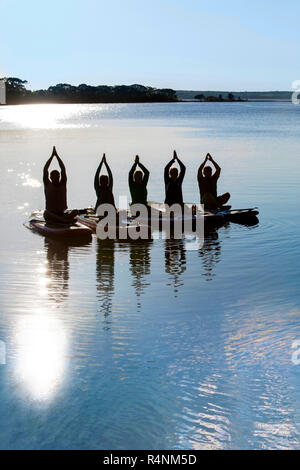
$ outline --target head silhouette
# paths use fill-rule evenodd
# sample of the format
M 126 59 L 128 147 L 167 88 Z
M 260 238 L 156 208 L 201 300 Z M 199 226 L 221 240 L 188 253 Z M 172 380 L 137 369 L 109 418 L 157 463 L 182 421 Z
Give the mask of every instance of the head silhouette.
M 100 186 L 104 188 L 106 188 L 108 186 L 109 182 L 109 177 L 106 175 L 101 175 L 100 178 Z
M 170 173 L 170 177 L 173 181 L 177 181 L 176 180 L 178 177 L 178 169 L 176 167 L 172 167 L 170 170 L 169 175 Z
M 54 184 L 58 184 L 60 181 L 60 172 L 56 170 L 52 170 L 54 171 L 51 171 L 50 176 L 51 182 Z
M 138 170 L 136 172 L 135 170 L 134 177 L 134 181 L 139 184 L 141 184 L 143 180 L 143 175 L 142 171 Z
M 210 177 L 212 176 L 212 168 L 209 166 L 208 166 L 204 168 L 203 173 L 204 171 L 204 176 L 209 178 Z

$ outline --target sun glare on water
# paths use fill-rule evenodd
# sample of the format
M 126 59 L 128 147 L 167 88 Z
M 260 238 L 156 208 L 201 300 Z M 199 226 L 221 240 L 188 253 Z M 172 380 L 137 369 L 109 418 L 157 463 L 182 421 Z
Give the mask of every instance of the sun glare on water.
M 18 325 L 16 337 L 18 348 L 18 356 L 17 375 L 32 397 L 32 398 L 44 401 L 52 398 L 61 384 L 63 380 L 66 363 L 67 339 L 63 323 L 52 314 L 55 312 L 51 312 L 51 316 L 42 311 L 36 311 L 36 313 L 22 318 Z
M 83 110 L 81 105 L 77 105 L 49 104 L 38 104 L 34 105 L 27 105 L 9 106 L 5 108 L 5 116 L 3 113 L 4 122 L 11 126 L 19 128 L 20 127 L 31 129 L 54 129 L 74 127 L 83 127 L 78 123 L 74 122 L 73 119 L 81 116 Z M 1 121 L 1 114 L 0 116 L 0 123 Z

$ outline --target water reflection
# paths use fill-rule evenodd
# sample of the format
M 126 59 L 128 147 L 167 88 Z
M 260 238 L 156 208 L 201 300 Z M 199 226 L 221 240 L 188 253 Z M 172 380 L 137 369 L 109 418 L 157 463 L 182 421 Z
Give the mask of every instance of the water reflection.
M 70 251 L 88 247 L 91 243 L 91 241 L 81 241 L 77 242 L 65 240 L 54 240 L 45 238 L 45 248 L 47 260 L 46 261 L 45 266 L 40 268 L 40 272 L 45 275 L 39 278 L 40 290 L 40 294 L 48 294 L 50 299 L 57 303 L 64 301 L 68 297 L 69 283 L 69 274 L 70 266 L 69 257 Z
M 31 105 L 7 106 L 5 109 L 5 113 L 1 116 L 4 122 L 1 124 L 6 127 L 33 129 L 50 129 L 74 127 L 83 127 L 78 123 L 71 126 L 68 122 L 73 119 L 80 118 L 84 111 L 84 106 L 80 105 L 46 104 L 33 104 Z
M 138 301 L 138 307 L 141 307 L 140 301 L 140 297 L 144 291 L 146 287 L 150 285 L 150 281 L 146 278 L 151 274 L 151 255 L 150 255 L 152 244 L 152 240 L 138 240 L 135 242 L 129 243 L 129 254 L 130 270 L 133 280 L 133 285 Z
M 65 323 L 61 317 L 63 311 L 59 309 L 60 303 L 66 300 L 69 291 L 70 265 L 69 258 L 70 250 L 77 250 L 90 244 L 91 242 L 78 243 L 45 239 L 45 249 L 46 259 L 37 269 L 39 276 L 36 282 L 39 288 L 35 291 L 42 297 L 36 297 L 34 303 L 34 309 L 18 318 L 16 326 L 17 363 L 16 372 L 18 379 L 27 390 L 32 399 L 43 401 L 53 398 L 62 384 L 67 369 L 68 339 L 67 329 Z
M 56 302 L 61 302 L 65 300 L 68 294 L 69 284 L 69 251 L 70 247 L 68 244 L 49 239 L 45 239 L 45 247 L 47 258 L 46 270 L 45 274 L 47 281 L 45 287 L 50 299 Z
M 165 272 L 170 275 L 171 281 L 166 285 L 172 285 L 176 295 L 180 286 L 183 286 L 183 281 L 181 278 L 182 274 L 186 271 L 186 254 L 185 239 L 165 239 Z
M 203 270 L 202 274 L 207 281 L 211 281 L 215 276 L 214 270 L 221 259 L 221 247 L 223 242 L 226 237 L 222 236 L 222 241 L 220 241 L 219 236 L 219 231 L 221 228 L 225 234 L 227 232 L 228 236 L 234 226 L 241 226 L 250 228 L 258 226 L 259 220 L 255 215 L 247 220 L 243 221 L 227 222 L 211 225 L 207 223 L 204 228 L 204 236 L 203 245 L 198 251 L 199 256 L 202 260 Z
M 100 302 L 100 309 L 104 314 L 105 320 L 111 314 L 112 308 L 112 301 L 114 293 L 115 260 L 115 240 L 101 240 L 97 239 L 96 260 L 96 266 L 97 286 L 98 298 Z
M 64 373 L 66 366 L 67 344 L 67 335 L 62 321 L 52 312 L 39 309 L 32 314 L 24 316 L 18 320 L 16 337 L 18 354 L 17 375 L 25 387 L 29 392 L 32 398 L 40 400 L 45 400 L 51 398 L 63 380 Z
M 219 262 L 221 257 L 221 243 L 219 240 L 218 230 L 221 228 L 221 225 L 217 226 L 209 226 L 205 227 L 204 238 L 204 242 L 202 247 L 198 251 L 199 256 L 202 260 L 203 270 L 202 276 L 203 275 L 207 281 L 212 281 L 215 275 L 213 270 Z

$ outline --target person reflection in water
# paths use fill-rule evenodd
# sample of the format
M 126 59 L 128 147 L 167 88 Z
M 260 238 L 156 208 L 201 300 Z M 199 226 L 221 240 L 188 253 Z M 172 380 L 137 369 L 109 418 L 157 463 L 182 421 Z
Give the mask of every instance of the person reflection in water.
M 171 283 L 167 285 L 173 285 L 174 293 L 176 297 L 180 286 L 183 286 L 184 283 L 181 277 L 186 270 L 186 256 L 185 239 L 165 239 L 165 272 L 170 275 L 171 279 Z
M 46 204 L 46 208 L 44 212 L 44 217 L 47 223 L 54 223 L 71 224 L 75 222 L 75 218 L 80 212 L 76 210 L 66 212 L 67 208 L 67 187 L 66 189 L 67 181 L 66 170 L 64 164 L 58 154 L 54 145 L 51 156 L 45 165 L 43 173 L 43 179 Z M 55 156 L 56 157 L 61 171 L 52 170 L 49 178 L 49 168 Z
M 99 311 L 103 313 L 105 321 L 112 311 L 112 305 L 114 292 L 115 262 L 115 240 L 101 240 L 97 239 L 96 256 L 96 265 L 97 287 L 97 296 L 99 300 Z
M 205 229 L 204 236 L 204 241 L 203 246 L 199 249 L 198 254 L 202 260 L 203 266 L 203 270 L 201 274 L 205 279 L 207 281 L 211 281 L 217 275 L 214 271 L 216 266 L 221 260 L 221 243 L 219 240 L 218 231 L 221 227 L 225 227 L 225 231 L 227 226 L 221 223 L 218 225 L 213 226 L 208 225 Z
M 130 264 L 130 271 L 133 279 L 132 284 L 135 290 L 137 301 L 138 308 L 142 307 L 141 306 L 141 296 L 144 292 L 146 288 L 150 285 L 149 277 L 151 273 L 151 255 L 152 239 L 148 240 L 138 240 L 134 242 L 129 243 L 129 250 L 130 256 L 129 260 Z
M 46 284 L 49 297 L 56 302 L 61 302 L 67 298 L 69 286 L 69 252 L 70 246 L 66 243 L 60 242 L 48 239 L 45 239 L 45 247 L 47 254 L 47 277 L 52 283 Z
M 208 152 L 204 161 L 200 166 L 198 170 L 198 183 L 200 192 L 201 202 L 204 206 L 206 210 L 228 209 L 232 206 L 225 206 L 231 196 L 228 192 L 222 195 L 217 196 L 217 182 L 219 178 L 221 172 L 221 168 L 214 160 Z M 215 168 L 215 172 L 213 175 L 211 166 L 206 166 L 207 162 L 211 162 Z

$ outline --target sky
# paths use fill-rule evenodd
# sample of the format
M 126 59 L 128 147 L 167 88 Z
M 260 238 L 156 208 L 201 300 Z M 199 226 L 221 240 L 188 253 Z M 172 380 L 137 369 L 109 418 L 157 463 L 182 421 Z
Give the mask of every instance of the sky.
M 46 88 L 57 83 L 104 85 L 133 84 L 137 83 L 149 86 L 190 90 L 290 90 L 292 82 L 300 78 L 299 62 L 300 46 L 300 31 L 299 24 L 300 4 L 299 0 L 247 0 L 105 0 L 0 0 L 0 76 L 13 76 L 28 80 L 31 89 Z

